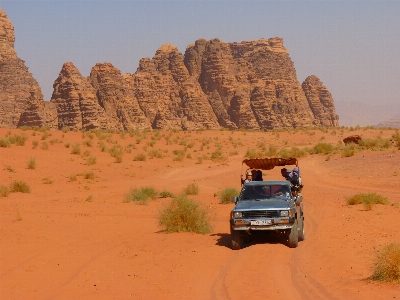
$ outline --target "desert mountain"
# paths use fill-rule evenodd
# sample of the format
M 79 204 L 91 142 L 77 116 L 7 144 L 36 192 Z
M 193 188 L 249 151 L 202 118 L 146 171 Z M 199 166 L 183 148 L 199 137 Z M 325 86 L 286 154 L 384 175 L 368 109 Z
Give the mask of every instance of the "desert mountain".
M 400 114 L 389 119 L 379 123 L 380 124 L 375 125 L 375 127 L 387 127 L 396 128 L 400 128 Z
M 15 37 L 14 32 L 14 28 L 4 11 L 0 8 L 0 127 L 14 128 L 18 126 L 40 126 L 47 125 L 51 127 L 57 126 L 57 118 L 55 105 L 48 102 L 43 101 L 43 95 L 41 89 L 36 81 L 25 65 L 24 61 L 18 58 L 14 46 Z
M 206 40 L 201 38 L 188 47 L 183 55 L 175 46 L 168 44 L 162 45 L 156 52 L 153 58 L 144 58 L 140 60 L 138 68 L 134 74 L 123 74 L 110 63 L 96 64 L 92 69 L 89 78 L 83 77 L 75 66 L 70 62 L 65 63 L 53 85 L 54 91 L 50 102 L 44 102 L 40 88 L 22 61 L 16 55 L 14 48 L 14 36 L 13 27 L 4 12 L 0 9 L 0 41 L 1 45 L 0 78 L 0 126 L 5 127 L 50 125 L 59 128 L 66 126 L 79 129 L 90 129 L 95 128 L 124 130 L 132 128 L 142 129 L 146 128 L 161 129 L 180 128 L 185 130 L 226 128 L 233 129 L 264 129 L 321 126 L 338 126 L 338 119 L 331 94 L 316 76 L 310 76 L 302 83 L 298 82 L 295 69 L 281 38 L 263 39 L 238 43 L 225 43 L 218 39 Z

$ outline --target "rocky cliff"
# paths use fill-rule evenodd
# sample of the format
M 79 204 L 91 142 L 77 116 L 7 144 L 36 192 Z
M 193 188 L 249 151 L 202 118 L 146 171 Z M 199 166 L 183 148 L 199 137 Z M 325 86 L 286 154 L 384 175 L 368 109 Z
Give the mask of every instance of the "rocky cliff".
M 77 91 L 90 90 L 90 96 L 80 92 L 81 102 L 90 98 L 94 111 L 90 127 L 121 129 L 140 128 L 168 129 L 172 128 L 191 129 L 214 129 L 222 127 L 233 129 L 243 128 L 256 130 L 263 129 L 320 126 L 338 126 L 338 121 L 332 96 L 316 76 L 309 76 L 302 85 L 298 82 L 295 69 L 281 38 L 273 38 L 237 43 L 224 43 L 218 39 L 208 40 L 200 39 L 187 47 L 184 56 L 174 45 L 166 44 L 160 47 L 153 58 L 142 58 L 135 74 L 122 74 L 109 63 L 97 64 L 93 69 L 87 82 L 79 74 L 80 81 L 85 81 L 85 86 L 75 84 Z M 77 120 L 86 114 L 79 105 L 68 104 L 80 98 L 64 92 L 61 98 L 58 90 L 69 89 L 71 81 L 63 78 L 63 71 L 54 84 L 55 90 L 52 100 L 57 105 L 59 120 L 59 128 L 66 125 L 75 128 L 82 128 L 81 122 L 65 122 L 67 118 Z M 96 114 L 99 123 L 95 125 Z
M 168 44 L 162 45 L 156 52 L 153 58 L 142 58 L 134 74 L 123 74 L 110 63 L 96 64 L 92 69 L 89 77 L 85 79 L 71 62 L 65 63 L 53 85 L 54 91 L 50 102 L 45 102 L 39 86 L 28 70 L 23 61 L 18 58 L 14 49 L 14 34 L 13 27 L 4 12 L 0 10 L 0 127 L 33 126 L 67 127 L 81 129 L 90 129 L 94 128 L 124 130 L 135 128 L 141 129 L 148 128 L 161 129 L 180 128 L 185 130 L 226 128 L 233 129 L 264 129 L 321 126 L 339 126 L 332 95 L 316 76 L 309 76 L 302 84 L 298 82 L 295 69 L 281 38 L 263 39 L 238 43 L 225 43 L 218 39 L 206 40 L 201 38 L 188 47 L 183 55 L 175 46 Z
M 43 101 L 43 95 L 38 84 L 26 67 L 24 61 L 18 58 L 14 46 L 15 37 L 14 32 L 14 27 L 2 9 L 0 9 L 0 127 L 14 128 L 18 126 L 42 126 L 46 125 L 52 127 L 57 124 L 57 115 L 55 110 L 55 106 L 47 102 Z

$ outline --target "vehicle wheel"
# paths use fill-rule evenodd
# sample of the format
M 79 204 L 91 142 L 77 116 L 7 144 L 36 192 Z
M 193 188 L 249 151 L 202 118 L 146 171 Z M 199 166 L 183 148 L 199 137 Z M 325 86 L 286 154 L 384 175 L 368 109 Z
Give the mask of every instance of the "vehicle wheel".
M 299 221 L 298 232 L 298 241 L 304 241 L 305 239 L 304 223 L 304 219 L 303 216 L 301 216 Z
M 231 229 L 231 233 L 232 249 L 235 250 L 239 250 L 242 246 L 242 237 L 240 231 L 234 230 Z
M 298 239 L 299 241 L 298 232 L 298 224 L 297 219 L 290 231 L 288 238 L 288 244 L 289 248 L 296 248 L 298 245 Z

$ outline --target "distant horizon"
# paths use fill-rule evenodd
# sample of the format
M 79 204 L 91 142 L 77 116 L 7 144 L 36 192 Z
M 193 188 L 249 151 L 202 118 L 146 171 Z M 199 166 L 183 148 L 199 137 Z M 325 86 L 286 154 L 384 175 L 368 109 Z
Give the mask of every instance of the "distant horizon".
M 400 1 L 258 1 L 63 1 L 44 1 L 0 0 L 0 6 L 5 12 L 15 28 L 15 49 L 19 58 L 23 60 L 41 87 L 45 100 L 49 101 L 53 91 L 52 86 L 65 62 L 72 62 L 85 77 L 89 75 L 91 68 L 97 63 L 110 62 L 123 73 L 135 73 L 140 59 L 144 57 L 152 58 L 159 47 L 166 43 L 174 44 L 183 55 L 186 47 L 200 38 L 210 39 L 217 38 L 226 43 L 281 37 L 295 67 L 298 81 L 302 83 L 308 75 L 316 75 L 332 94 L 339 119 L 339 126 L 376 125 L 400 114 L 400 42 L 397 35 L 400 30 Z

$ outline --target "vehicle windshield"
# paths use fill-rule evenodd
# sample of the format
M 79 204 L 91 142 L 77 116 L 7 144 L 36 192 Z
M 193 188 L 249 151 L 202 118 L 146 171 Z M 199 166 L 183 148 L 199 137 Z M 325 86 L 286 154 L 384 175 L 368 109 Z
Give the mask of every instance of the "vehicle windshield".
M 245 185 L 241 191 L 240 200 L 258 200 L 274 198 L 289 199 L 291 194 L 290 187 L 287 185 Z

